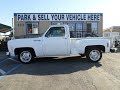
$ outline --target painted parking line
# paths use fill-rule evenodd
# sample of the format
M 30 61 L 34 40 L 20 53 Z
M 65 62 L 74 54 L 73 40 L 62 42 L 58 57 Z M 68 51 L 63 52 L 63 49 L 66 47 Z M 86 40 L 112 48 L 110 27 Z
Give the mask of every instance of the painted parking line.
M 0 73 L 1 73 L 0 79 L 5 77 L 7 74 L 10 74 L 12 71 L 16 70 L 18 68 L 23 65 L 23 64 L 20 63 L 20 62 L 12 58 L 7 58 L 3 60 L 0 62 L 0 64 L 4 63 L 4 62 L 6 63 L 8 60 L 13 61 L 18 63 L 19 62 L 20 64 L 15 65 L 14 67 L 10 68 L 9 70 L 5 71 L 3 69 L 0 69 Z M 5 61 L 7 61 L 5 62 Z
M 15 62 L 20 62 L 12 58 L 6 58 L 8 59 Z
M 5 75 L 9 74 L 13 71 L 17 69 L 19 67 L 23 65 L 24 64 L 19 64 L 17 65 L 8 71 L 7 71 Z
M 0 64 L 8 60 L 9 59 L 4 59 L 4 60 L 0 62 Z
M 11 69 L 6 72 L 4 72 L 4 73 L 1 77 L 0 75 L 0 79 L 4 78 L 7 74 L 11 74 L 10 73 L 18 68 L 24 64 L 19 64 L 15 66 Z
M 6 72 L 4 70 L 0 69 L 0 72 L 3 76 Z
M 16 62 L 20 62 L 12 58 L 7 58 L 5 59 L 4 60 L 0 62 L 0 64 L 8 60 L 10 60 Z

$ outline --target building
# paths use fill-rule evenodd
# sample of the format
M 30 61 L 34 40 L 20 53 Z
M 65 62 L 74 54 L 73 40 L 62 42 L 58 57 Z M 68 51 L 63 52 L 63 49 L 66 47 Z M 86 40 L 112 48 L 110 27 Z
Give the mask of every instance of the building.
M 103 35 L 104 37 L 108 37 L 114 39 L 115 42 L 115 40 L 120 38 L 120 26 L 113 26 L 111 27 L 110 27 L 106 29 L 104 29 Z
M 34 37 L 39 36 L 45 32 L 48 28 L 51 25 L 55 25 L 59 23 L 60 24 L 65 24 L 69 25 L 71 35 L 72 33 L 73 35 L 73 37 L 86 37 L 88 35 L 92 35 L 90 34 L 100 36 L 104 35 L 103 34 L 103 14 L 101 13 L 14 13 L 14 35 L 16 38 L 29 37 Z
M 11 31 L 12 31 L 12 27 L 8 26 L 9 25 L 5 25 L 1 23 L 0 24 L 0 33 L 5 33 Z
M 110 38 L 114 46 L 117 47 L 119 44 L 120 46 L 120 26 L 114 26 L 104 29 L 103 34 L 104 37 Z

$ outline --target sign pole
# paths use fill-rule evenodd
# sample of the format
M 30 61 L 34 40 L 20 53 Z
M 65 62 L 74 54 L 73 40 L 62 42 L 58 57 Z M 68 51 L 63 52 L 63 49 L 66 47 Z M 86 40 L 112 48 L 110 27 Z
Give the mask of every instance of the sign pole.
M 12 26 L 13 32 L 12 30 L 13 36 L 13 40 L 14 38 L 14 19 L 12 17 Z

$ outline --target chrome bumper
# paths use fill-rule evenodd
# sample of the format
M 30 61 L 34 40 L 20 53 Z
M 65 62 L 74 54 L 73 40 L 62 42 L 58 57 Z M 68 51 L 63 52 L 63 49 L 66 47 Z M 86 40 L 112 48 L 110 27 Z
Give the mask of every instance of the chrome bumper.
M 10 52 L 6 52 L 6 55 L 9 56 L 10 56 Z

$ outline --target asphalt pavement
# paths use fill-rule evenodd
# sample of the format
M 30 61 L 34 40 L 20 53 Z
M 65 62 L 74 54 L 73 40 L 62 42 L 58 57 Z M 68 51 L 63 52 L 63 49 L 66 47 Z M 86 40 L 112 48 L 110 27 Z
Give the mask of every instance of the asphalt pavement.
M 103 57 L 101 61 L 97 63 L 92 63 L 88 61 L 85 57 L 81 58 L 80 56 L 67 57 L 45 58 L 41 58 L 37 59 L 33 62 L 30 64 L 22 64 L 16 59 L 6 57 L 5 52 L 2 52 L 2 55 L 0 52 L 0 90 L 46 90 L 120 90 L 120 53 L 107 53 L 103 54 Z

